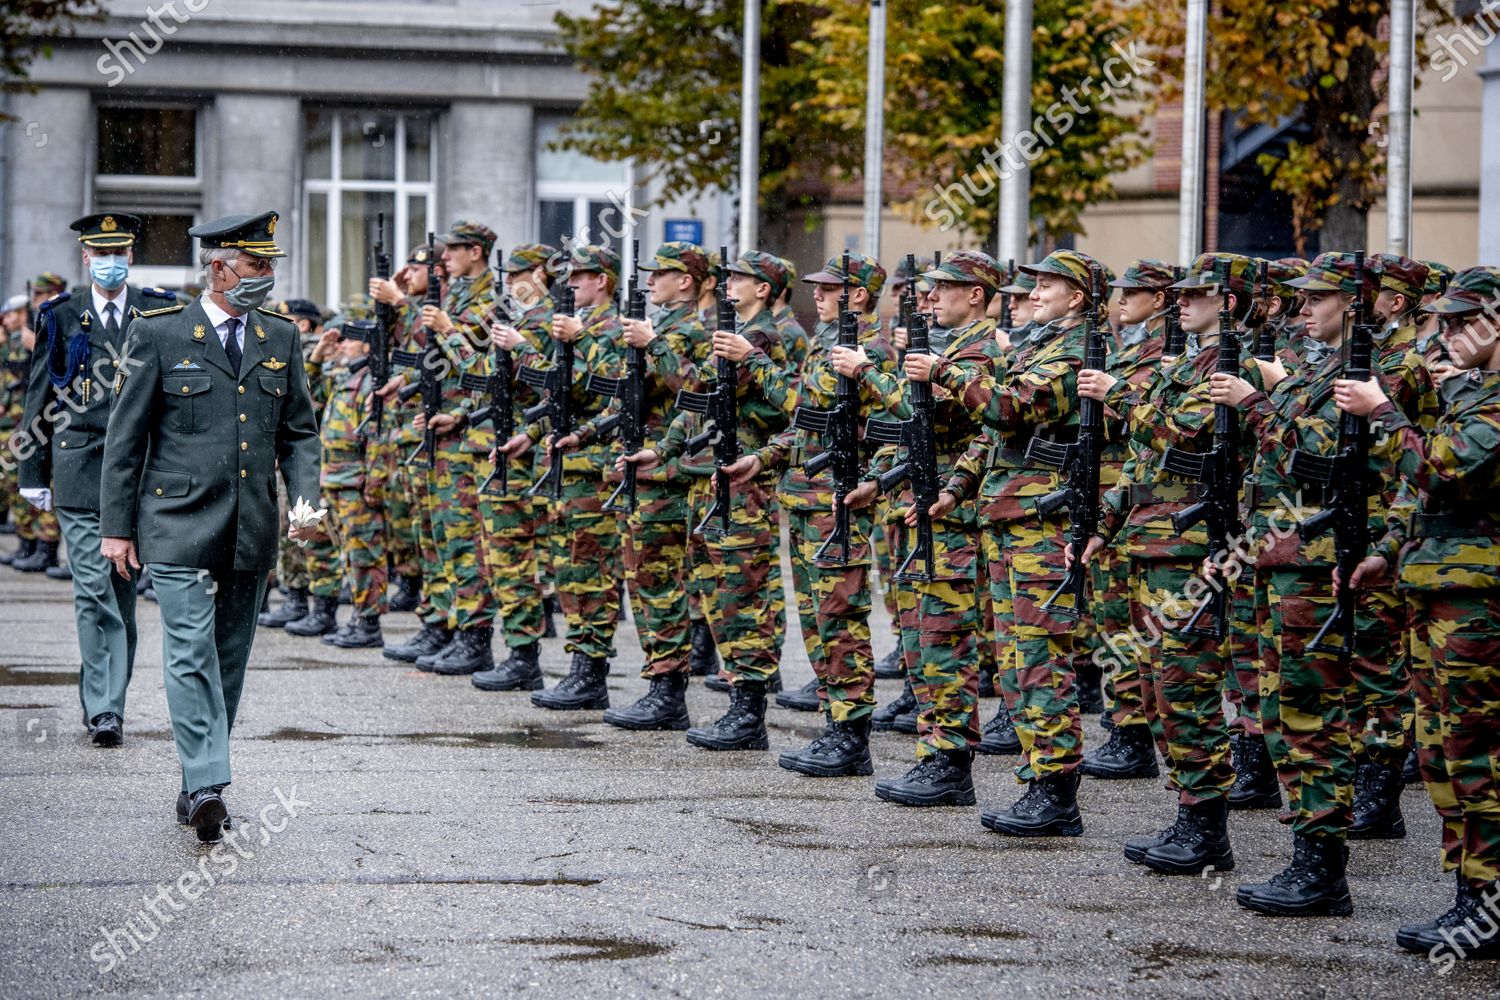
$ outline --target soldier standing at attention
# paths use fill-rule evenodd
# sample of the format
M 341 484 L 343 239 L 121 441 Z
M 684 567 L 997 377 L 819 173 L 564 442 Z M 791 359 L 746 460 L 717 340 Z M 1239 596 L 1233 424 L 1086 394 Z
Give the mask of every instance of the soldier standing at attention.
M 199 300 L 144 315 L 133 325 L 115 390 L 118 397 L 107 432 L 100 487 L 102 554 L 125 579 L 144 562 L 150 569 L 162 616 L 165 687 L 182 773 L 176 813 L 205 843 L 220 839 L 228 815 L 221 791 L 231 781 L 229 743 L 279 526 L 275 481 L 278 467 L 291 496 L 315 500 L 319 494 L 317 426 L 305 381 L 296 328 L 276 314 L 259 309 L 275 282 L 277 212 L 216 220 L 189 230 L 201 240 L 200 260 L 208 290 Z M 308 539 L 322 530 L 316 526 L 292 529 L 294 537 Z
M 135 579 L 118 576 L 100 554 L 100 477 L 106 426 L 115 400 L 115 373 L 129 360 L 122 354 L 130 326 L 142 312 L 176 300 L 168 291 L 132 287 L 126 283 L 141 220 L 125 213 L 101 213 L 73 221 L 92 282 L 86 295 L 58 294 L 43 304 L 39 317 L 39 336 L 22 425 L 33 436 L 30 449 L 22 453 L 19 471 L 20 494 L 39 511 L 55 510 L 67 547 L 72 574 L 75 616 L 81 656 L 79 689 L 84 721 L 96 746 L 117 746 L 122 742 L 125 701 L 136 648 Z

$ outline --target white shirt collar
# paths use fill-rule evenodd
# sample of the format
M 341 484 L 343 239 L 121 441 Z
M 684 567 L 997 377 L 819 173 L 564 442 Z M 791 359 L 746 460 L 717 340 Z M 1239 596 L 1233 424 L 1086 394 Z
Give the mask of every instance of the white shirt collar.
M 201 306 L 215 328 L 222 333 L 227 322 L 231 319 L 239 319 L 242 332 L 244 328 L 245 316 L 234 317 L 216 305 L 208 294 L 204 294 L 199 301 Z
M 91 283 L 90 287 L 94 313 L 101 323 L 107 321 L 106 306 L 112 303 L 116 306 L 116 321 L 123 324 L 125 318 L 125 312 L 128 296 L 128 286 L 122 286 L 117 296 L 113 299 L 107 298 L 101 294 L 97 286 Z

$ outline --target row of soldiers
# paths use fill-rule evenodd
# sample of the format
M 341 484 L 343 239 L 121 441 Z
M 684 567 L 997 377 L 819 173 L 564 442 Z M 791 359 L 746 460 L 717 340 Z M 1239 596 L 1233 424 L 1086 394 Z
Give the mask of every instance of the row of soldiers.
M 777 545 L 783 519 L 791 542 L 794 596 L 815 683 L 785 702 L 817 705 L 826 729 L 806 747 L 780 754 L 780 766 L 812 776 L 871 775 L 870 729 L 914 731 L 918 763 L 903 776 L 875 782 L 877 797 L 908 806 L 975 805 L 974 753 L 1018 755 L 1019 799 L 981 814 L 984 826 L 1006 836 L 1079 836 L 1078 780 L 1155 776 L 1163 759 L 1179 813 L 1170 827 L 1124 844 L 1127 859 L 1170 876 L 1233 868 L 1228 810 L 1280 808 L 1294 835 L 1286 870 L 1238 892 L 1241 905 L 1271 915 L 1350 914 L 1346 840 L 1404 837 L 1399 795 L 1409 745 L 1443 823 L 1443 865 L 1456 873 L 1455 907 L 1434 920 L 1401 928 L 1401 945 L 1428 952 L 1467 927 L 1470 956 L 1496 953 L 1500 794 L 1495 778 L 1500 650 L 1491 627 L 1500 589 L 1491 501 L 1500 435 L 1500 357 L 1493 331 L 1500 270 L 1450 270 L 1397 256 L 1327 253 L 1310 262 L 1205 254 L 1185 269 L 1138 260 L 1117 279 L 1089 255 L 1065 249 L 1013 271 L 980 252 L 958 252 L 898 271 L 898 323 L 879 320 L 887 269 L 864 254 L 841 255 L 798 282 L 789 262 L 760 250 L 720 261 L 693 244 L 667 243 L 640 264 L 647 288 L 621 287 L 619 256 L 609 247 L 523 245 L 500 255 L 501 289 L 489 267 L 497 238 L 486 226 L 463 221 L 367 289 L 378 319 L 326 328 L 306 309 L 308 383 L 322 387 L 323 490 L 340 559 L 308 605 L 309 632 L 497 691 L 528 691 L 538 708 L 599 710 L 621 728 L 685 730 L 689 744 L 715 750 L 768 750 L 767 697 L 777 690 L 786 612 Z M 636 620 L 649 691 L 633 705 L 610 708 L 607 685 L 624 580 Z M 870 613 L 877 565 L 898 626 L 902 696 L 877 709 Z M 692 728 L 684 698 L 689 675 L 716 651 L 731 704 L 720 719 Z M 1357 450 L 1371 494 L 1334 540 L 1310 530 L 1349 490 L 1332 474 Z M 538 660 L 550 583 L 566 623 L 569 675 L 545 690 Z M 1110 741 L 1084 755 L 1081 719 L 1103 668 Z M 408 643 L 384 644 L 379 621 L 394 599 L 414 606 L 423 628 Z M 1059 505 L 1089 438 L 1103 442 L 1087 496 Z M 790 315 L 793 284 L 810 285 L 819 323 L 808 337 Z M 1002 695 L 995 717 L 980 723 L 977 699 L 986 680 Z M 347 576 L 354 614 L 333 630 L 340 581 Z M 1328 624 L 1352 614 L 1342 647 L 1327 642 Z M 1370 537 L 1362 551 L 1345 543 L 1356 526 Z M 1371 329 L 1368 359 L 1352 350 Z

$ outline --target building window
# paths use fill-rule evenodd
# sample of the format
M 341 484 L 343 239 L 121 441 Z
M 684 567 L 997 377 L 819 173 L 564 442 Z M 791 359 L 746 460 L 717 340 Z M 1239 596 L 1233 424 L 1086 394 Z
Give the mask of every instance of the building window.
M 165 103 L 133 103 L 129 104 L 102 104 L 96 108 L 94 204 L 98 210 L 112 209 L 140 215 L 144 225 L 136 245 L 132 282 L 182 288 L 195 281 L 196 267 L 187 231 L 200 219 L 202 196 L 200 114 L 195 106 Z
M 431 118 L 428 114 L 371 110 L 307 110 L 304 120 L 304 195 L 301 258 L 309 296 L 332 308 L 363 292 L 371 271 L 370 250 L 377 233 L 377 217 L 384 213 L 387 228 L 386 243 L 394 261 L 403 261 L 410 248 L 423 243 L 435 217 L 434 191 L 435 161 Z
M 630 222 L 626 212 L 627 173 L 624 163 L 599 161 L 572 151 L 553 150 L 549 147 L 558 137 L 564 117 L 537 116 L 536 121 L 536 169 L 538 205 L 538 240 L 556 246 L 562 246 L 564 236 L 580 242 L 586 234 L 588 243 L 608 245 L 621 253 Z

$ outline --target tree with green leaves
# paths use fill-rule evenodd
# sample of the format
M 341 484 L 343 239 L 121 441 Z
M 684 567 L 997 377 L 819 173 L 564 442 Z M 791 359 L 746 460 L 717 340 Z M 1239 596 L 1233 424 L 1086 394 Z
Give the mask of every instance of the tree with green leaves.
M 4 0 L 0 5 L 0 67 L 0 90 L 11 92 L 32 89 L 28 81 L 30 65 L 36 57 L 51 58 L 52 52 L 51 40 L 71 33 L 78 22 L 101 19 L 104 15 L 102 0 Z M 11 116 L 0 115 L 0 121 Z

